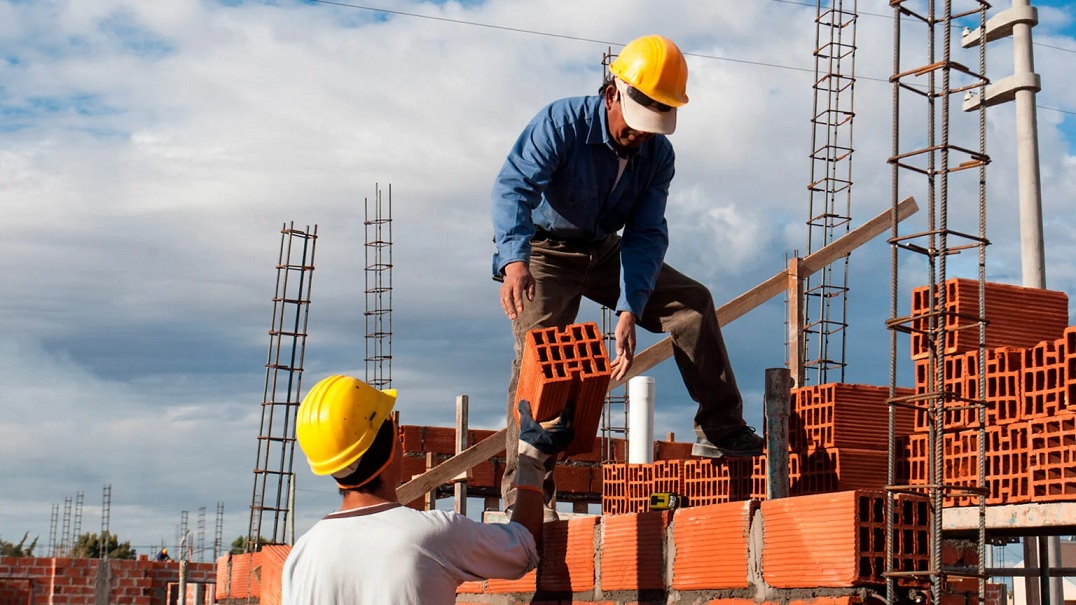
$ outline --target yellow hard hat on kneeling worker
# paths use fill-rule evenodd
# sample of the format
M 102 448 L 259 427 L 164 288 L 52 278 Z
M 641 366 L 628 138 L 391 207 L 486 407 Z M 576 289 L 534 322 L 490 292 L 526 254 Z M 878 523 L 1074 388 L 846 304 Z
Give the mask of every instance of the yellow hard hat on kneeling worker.
M 309 391 L 299 407 L 295 435 L 315 475 L 334 475 L 353 467 L 372 445 L 383 423 L 390 414 L 396 399 L 396 391 L 392 389 L 380 391 L 354 377 L 335 375 L 321 380 Z

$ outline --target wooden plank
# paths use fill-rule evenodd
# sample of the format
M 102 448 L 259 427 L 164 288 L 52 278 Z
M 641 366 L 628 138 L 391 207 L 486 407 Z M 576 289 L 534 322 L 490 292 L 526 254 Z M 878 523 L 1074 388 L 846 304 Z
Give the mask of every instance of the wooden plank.
M 445 483 L 461 473 L 504 451 L 506 428 L 501 430 L 397 489 L 397 496 L 400 502 L 409 502 Z M 801 279 L 806 277 L 847 254 L 892 227 L 893 208 L 885 211 L 816 252 L 803 259 L 801 267 Z M 787 270 L 780 272 L 716 310 L 720 325 L 726 325 L 782 292 L 787 286 Z M 669 337 L 637 354 L 627 375 L 621 381 L 610 381 L 609 390 L 621 387 L 631 378 L 640 374 L 672 356 L 672 343 Z M 901 221 L 919 210 L 914 198 L 908 197 L 899 203 L 895 209 L 897 222 Z
M 425 491 L 425 510 L 434 510 L 436 507 L 436 500 L 437 500 L 435 488 Z M 426 471 L 423 476 L 427 475 L 436 467 L 435 462 L 435 452 L 426 452 Z
M 788 365 L 791 375 L 792 385 L 804 385 L 803 378 L 805 363 L 805 354 L 804 326 L 805 310 L 803 305 L 804 283 L 801 274 L 802 259 L 798 257 L 789 259 L 787 274 L 789 340 L 788 347 L 789 360 Z
M 455 455 L 459 454 L 467 448 L 468 436 L 468 425 L 469 397 L 465 395 L 459 395 L 456 401 L 456 420 Z M 467 472 L 458 477 L 454 486 L 454 509 L 458 514 L 466 515 L 467 495 Z
M 422 496 L 481 462 L 489 459 L 503 452 L 505 448 L 506 429 L 502 429 L 485 439 L 479 442 L 420 476 L 396 489 L 399 502 L 410 502 Z
M 805 278 L 852 251 L 892 227 L 893 208 L 885 211 L 823 248 L 803 259 L 800 277 Z M 762 283 L 716 309 L 719 323 L 724 326 L 783 292 L 787 286 L 787 270 L 782 270 Z M 667 337 L 634 356 L 632 367 L 620 381 L 610 381 L 609 390 L 620 387 L 632 378 L 652 368 L 672 355 L 672 339 Z M 908 197 L 898 204 L 896 211 L 898 223 L 919 210 L 913 197 Z

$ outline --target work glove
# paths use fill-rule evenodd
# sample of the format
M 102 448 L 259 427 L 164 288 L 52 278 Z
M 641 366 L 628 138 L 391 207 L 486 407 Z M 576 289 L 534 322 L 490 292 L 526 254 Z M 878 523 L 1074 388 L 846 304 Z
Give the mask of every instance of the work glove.
M 574 439 L 574 429 L 572 425 L 575 405 L 574 400 L 568 400 L 562 413 L 556 420 L 540 424 L 533 417 L 529 401 L 521 400 L 518 405 L 519 418 L 518 464 L 515 479 L 517 488 L 541 491 L 545 473 L 545 467 L 549 459 L 564 451 Z

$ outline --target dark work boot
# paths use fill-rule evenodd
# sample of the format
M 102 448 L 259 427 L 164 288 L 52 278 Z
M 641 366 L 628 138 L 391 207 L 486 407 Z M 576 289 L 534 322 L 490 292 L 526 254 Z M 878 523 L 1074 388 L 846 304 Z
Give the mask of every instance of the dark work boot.
M 756 434 L 752 427 L 744 426 L 730 433 L 714 443 L 700 436 L 692 448 L 692 455 L 709 458 L 732 457 L 755 457 L 763 454 L 765 440 Z

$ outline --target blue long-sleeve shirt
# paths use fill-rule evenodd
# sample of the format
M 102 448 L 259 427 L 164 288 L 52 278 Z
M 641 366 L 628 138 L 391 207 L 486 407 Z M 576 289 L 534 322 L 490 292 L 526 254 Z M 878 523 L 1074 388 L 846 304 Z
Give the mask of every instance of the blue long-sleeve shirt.
M 530 262 L 530 243 L 537 226 L 563 239 L 599 240 L 623 228 L 621 247 L 621 292 L 616 311 L 629 311 L 640 318 L 654 286 L 668 247 L 668 229 L 664 214 L 675 161 L 672 145 L 664 135 L 657 135 L 632 152 L 618 182 L 618 157 L 610 139 L 603 96 L 565 98 L 551 103 L 537 114 L 518 137 L 497 178 L 492 193 L 492 218 L 495 234 L 494 275 L 502 275 L 506 264 L 517 261 Z

